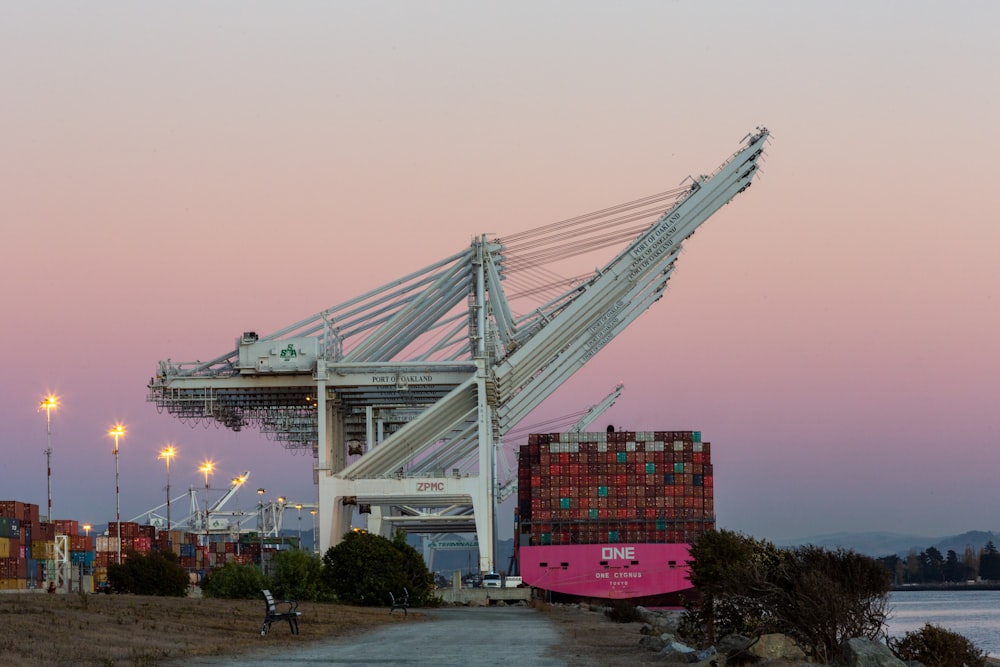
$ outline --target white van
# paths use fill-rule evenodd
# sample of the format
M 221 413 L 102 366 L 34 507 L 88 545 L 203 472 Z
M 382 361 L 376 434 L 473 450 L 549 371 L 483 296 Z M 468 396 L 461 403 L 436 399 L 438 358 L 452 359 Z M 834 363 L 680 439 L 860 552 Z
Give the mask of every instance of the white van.
M 484 588 L 501 588 L 502 585 L 500 573 L 490 572 L 483 575 L 482 584 Z

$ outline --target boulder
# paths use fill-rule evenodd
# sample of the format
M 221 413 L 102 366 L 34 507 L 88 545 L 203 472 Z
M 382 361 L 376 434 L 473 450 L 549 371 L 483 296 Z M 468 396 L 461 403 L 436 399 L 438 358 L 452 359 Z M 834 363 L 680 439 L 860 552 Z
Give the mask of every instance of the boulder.
M 735 633 L 724 636 L 716 642 L 716 648 L 721 655 L 729 657 L 734 657 L 741 654 L 752 644 L 753 640 L 749 637 Z
M 656 611 L 650 610 L 641 606 L 637 606 L 636 610 L 641 615 L 643 622 L 651 627 L 649 634 L 659 634 L 668 633 L 676 635 L 680 622 L 682 616 L 682 612 L 674 611 Z
M 885 644 L 864 638 L 853 638 L 840 645 L 835 664 L 845 667 L 906 667 L 906 663 L 894 656 L 890 650 Z
M 658 636 L 649 635 L 645 635 L 640 638 L 638 643 L 640 647 L 650 651 L 661 652 L 667 645 L 669 643 Z
M 690 647 L 678 642 L 671 642 L 664 647 L 659 653 L 660 659 L 665 661 L 686 664 L 693 664 L 699 662 L 698 652 Z
M 755 657 L 764 659 L 801 660 L 807 658 L 803 650 L 788 636 L 780 633 L 764 634 L 754 643 L 747 648 L 746 652 Z

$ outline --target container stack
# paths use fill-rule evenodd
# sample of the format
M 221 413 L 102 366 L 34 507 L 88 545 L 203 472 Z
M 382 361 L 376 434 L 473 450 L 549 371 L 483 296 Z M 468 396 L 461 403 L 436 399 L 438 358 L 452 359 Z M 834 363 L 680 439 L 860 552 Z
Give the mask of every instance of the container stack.
M 0 590 L 17 590 L 31 587 L 32 580 L 37 581 L 38 565 L 31 557 L 31 543 L 32 533 L 37 533 L 39 524 L 38 506 L 15 501 L 0 501 Z
M 714 527 L 714 483 L 710 443 L 702 441 L 700 431 L 656 431 L 652 432 L 574 432 L 530 435 L 528 444 L 520 448 L 518 474 L 518 510 L 522 545 L 553 545 L 621 543 L 689 543 L 701 533 Z

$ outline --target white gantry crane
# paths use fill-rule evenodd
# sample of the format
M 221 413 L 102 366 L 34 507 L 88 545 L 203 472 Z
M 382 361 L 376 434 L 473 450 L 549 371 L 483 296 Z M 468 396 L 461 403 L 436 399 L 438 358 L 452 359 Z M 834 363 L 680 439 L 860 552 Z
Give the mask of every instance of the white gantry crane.
M 149 400 L 176 417 L 188 421 L 214 420 L 235 431 L 252 426 L 291 449 L 311 450 L 315 458 L 321 550 L 338 543 L 350 526 L 355 508 L 370 509 L 367 529 L 387 536 L 394 528 L 421 534 L 476 533 L 480 547 L 480 571 L 495 569 L 496 454 L 505 435 L 662 295 L 684 241 L 712 214 L 751 185 L 769 132 L 759 127 L 713 174 L 700 176 L 676 189 L 530 231 L 499 238 L 479 237 L 465 250 L 266 336 L 248 331 L 236 340 L 236 349 L 207 362 L 176 363 L 162 360 L 149 385 Z M 561 262 L 624 244 L 624 248 L 599 268 L 573 279 L 556 274 Z

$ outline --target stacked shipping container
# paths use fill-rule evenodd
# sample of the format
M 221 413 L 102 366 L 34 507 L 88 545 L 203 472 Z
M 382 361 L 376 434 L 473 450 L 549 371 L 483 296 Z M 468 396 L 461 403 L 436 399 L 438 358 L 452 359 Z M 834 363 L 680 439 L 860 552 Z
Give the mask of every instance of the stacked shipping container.
M 630 542 L 676 543 L 689 542 L 701 532 L 714 526 L 714 481 L 710 443 L 702 441 L 699 431 L 657 431 L 647 432 L 572 433 L 533 434 L 520 450 L 518 474 L 518 505 L 522 536 L 528 535 L 527 545 L 588 544 Z
M 714 527 L 714 477 L 710 443 L 702 441 L 700 431 L 608 432 L 533 434 L 520 450 L 518 472 L 518 537 L 521 573 L 527 584 L 557 592 L 596 597 L 656 596 L 689 587 L 686 577 L 687 545 L 703 532 Z
M 143 525 L 133 522 L 109 522 L 107 535 L 93 536 L 82 534 L 77 520 L 59 520 L 49 523 L 39 522 L 39 505 L 14 501 L 0 501 L 0 590 L 47 588 L 50 581 L 61 591 L 76 585 L 58 579 L 56 535 L 66 536 L 69 561 L 73 568 L 73 581 L 86 581 L 92 591 L 93 582 L 106 581 L 108 565 L 116 563 L 120 549 L 122 561 L 126 561 L 130 553 L 172 552 L 176 555 L 181 566 L 191 571 L 207 571 L 230 563 L 253 564 L 261 561 L 261 543 L 256 535 L 245 536 L 239 541 L 213 541 L 203 546 L 205 534 L 180 531 L 158 531 L 153 525 Z M 276 545 L 269 542 L 266 546 L 272 551 Z

